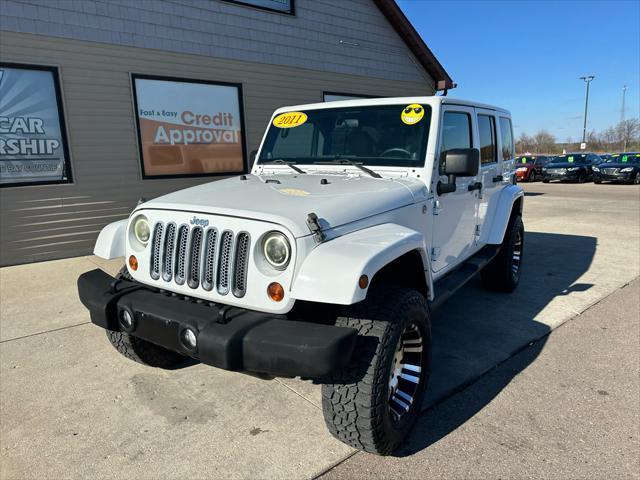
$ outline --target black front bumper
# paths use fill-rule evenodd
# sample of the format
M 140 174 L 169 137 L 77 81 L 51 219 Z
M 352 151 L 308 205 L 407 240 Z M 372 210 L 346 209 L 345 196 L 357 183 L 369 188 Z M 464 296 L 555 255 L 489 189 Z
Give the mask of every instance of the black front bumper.
M 546 173 L 546 171 L 543 175 L 543 180 L 549 180 L 572 181 L 576 181 L 580 178 L 577 172 L 570 172 L 562 174 L 563 173 Z
M 124 280 L 117 280 L 99 269 L 82 274 L 77 281 L 80 300 L 89 309 L 92 323 L 108 330 L 123 331 L 168 349 L 197 359 L 203 363 L 228 370 L 252 372 L 283 376 L 321 377 L 342 368 L 350 361 L 357 334 L 355 329 L 290 320 L 285 317 L 225 306 L 201 303 Z M 186 347 L 181 339 L 185 329 L 190 329 L 196 334 L 197 346 L 193 351 Z M 126 309 L 134 319 L 132 328 L 124 329 L 118 319 Z
M 599 181 L 625 182 L 632 182 L 635 178 L 636 173 L 632 172 L 620 172 L 609 174 L 605 173 L 601 172 L 594 172 L 594 180 Z

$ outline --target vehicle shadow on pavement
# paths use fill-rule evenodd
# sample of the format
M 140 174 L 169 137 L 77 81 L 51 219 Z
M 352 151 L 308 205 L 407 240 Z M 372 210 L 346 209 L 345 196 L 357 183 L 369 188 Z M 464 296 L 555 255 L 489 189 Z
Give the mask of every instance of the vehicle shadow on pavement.
M 479 278 L 475 279 L 457 293 L 433 314 L 432 323 L 433 351 L 432 372 L 422 415 L 408 441 L 394 455 L 408 456 L 425 448 L 441 439 L 471 418 L 494 398 L 519 373 L 535 360 L 543 348 L 552 325 L 557 325 L 561 318 L 573 316 L 573 312 L 557 304 L 540 314 L 555 298 L 587 290 L 594 285 L 586 283 L 574 283 L 589 269 L 596 250 L 596 237 L 527 232 L 525 258 L 520 285 L 512 295 L 490 292 L 482 288 Z M 479 395 L 463 401 L 452 400 L 435 409 L 441 403 L 523 349 L 515 368 L 504 369 L 484 383 Z

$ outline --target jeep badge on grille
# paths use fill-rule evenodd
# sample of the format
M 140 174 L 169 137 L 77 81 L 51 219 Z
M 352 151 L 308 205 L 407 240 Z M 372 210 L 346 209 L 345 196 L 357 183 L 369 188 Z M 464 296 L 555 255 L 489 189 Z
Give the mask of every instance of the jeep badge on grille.
M 200 219 L 194 216 L 190 221 L 191 224 L 194 225 L 198 225 L 203 227 L 207 227 L 209 225 L 209 221 L 204 219 Z

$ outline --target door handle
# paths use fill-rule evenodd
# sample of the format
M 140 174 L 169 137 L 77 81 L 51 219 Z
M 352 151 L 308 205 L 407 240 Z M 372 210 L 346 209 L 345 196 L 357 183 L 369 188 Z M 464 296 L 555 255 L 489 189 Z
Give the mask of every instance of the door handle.
M 498 175 L 492 178 L 493 183 L 495 183 L 502 182 L 504 179 L 503 175 Z
M 481 190 L 482 188 L 482 183 L 480 182 L 474 182 L 468 186 L 468 191 Z

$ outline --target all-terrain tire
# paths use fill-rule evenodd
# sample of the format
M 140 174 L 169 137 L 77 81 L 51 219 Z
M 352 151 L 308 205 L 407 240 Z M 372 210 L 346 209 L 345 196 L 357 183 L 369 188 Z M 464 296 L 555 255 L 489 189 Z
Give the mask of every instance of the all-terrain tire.
M 510 221 L 499 252 L 481 272 L 482 281 L 484 286 L 492 290 L 500 291 L 508 293 L 512 292 L 517 286 L 520 280 L 524 249 L 524 225 L 520 214 L 513 216 Z
M 162 368 L 170 368 L 185 360 L 184 356 L 129 334 L 125 332 L 106 330 L 107 337 L 116 350 L 125 357 L 129 359 L 147 366 Z M 125 265 L 116 276 L 120 278 L 127 280 L 133 280 Z
M 431 340 L 429 311 L 425 298 L 417 291 L 405 288 L 386 287 L 370 290 L 366 300 L 347 308 L 335 323 L 339 326 L 350 327 L 359 331 L 351 363 L 324 383 L 322 387 L 322 402 L 325 424 L 334 437 L 355 448 L 379 455 L 390 455 L 406 437 L 415 423 L 420 412 L 429 375 L 431 360 Z M 419 331 L 421 348 L 420 359 L 420 372 L 411 374 L 419 377 L 411 402 L 407 401 L 409 408 L 397 419 L 390 408 L 397 405 L 391 401 L 391 374 L 398 371 L 396 364 L 399 346 L 416 344 L 406 335 L 415 335 Z M 400 363 L 404 366 L 407 354 L 402 350 Z

